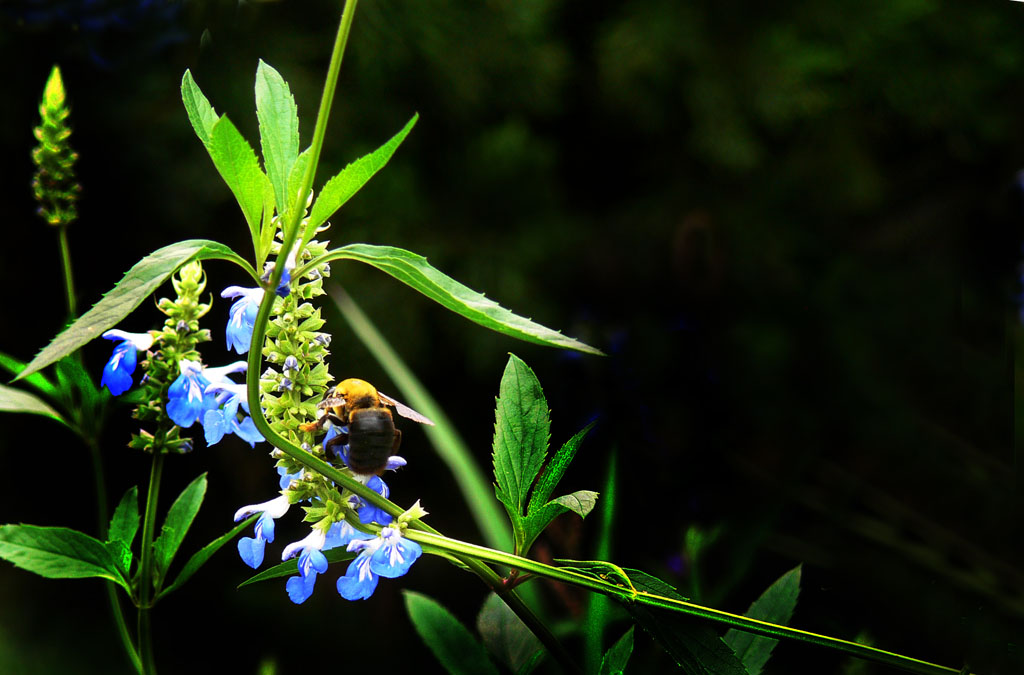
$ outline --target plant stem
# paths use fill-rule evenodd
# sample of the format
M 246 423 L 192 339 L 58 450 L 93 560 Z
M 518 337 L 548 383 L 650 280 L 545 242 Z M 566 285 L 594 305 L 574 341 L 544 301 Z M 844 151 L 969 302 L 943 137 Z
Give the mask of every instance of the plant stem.
M 67 235 L 67 223 L 61 222 L 58 228 L 60 249 L 61 253 L 63 274 L 65 285 L 66 298 L 69 321 L 77 317 L 76 301 L 72 274 L 70 250 Z
M 164 457 L 163 453 L 154 453 L 152 464 L 143 523 L 141 557 L 139 577 L 138 630 L 139 651 L 144 673 L 151 675 L 156 673 L 152 645 L 151 617 L 153 586 L 153 543 L 160 481 Z

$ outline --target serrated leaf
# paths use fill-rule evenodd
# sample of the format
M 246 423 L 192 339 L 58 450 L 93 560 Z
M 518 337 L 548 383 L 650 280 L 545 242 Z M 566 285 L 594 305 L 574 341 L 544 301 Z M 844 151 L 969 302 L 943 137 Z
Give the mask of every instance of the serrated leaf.
M 229 119 L 225 116 L 215 123 L 211 131 L 209 146 L 210 155 L 219 173 L 235 197 L 249 226 L 254 252 L 258 250 L 264 203 L 264 187 L 266 180 L 253 149 Z
M 197 135 L 204 145 L 209 147 L 213 127 L 220 118 L 194 80 L 189 70 L 186 70 L 182 78 L 181 89 L 183 103 L 190 122 Z
M 601 351 L 515 314 L 442 273 L 427 263 L 427 259 L 414 253 L 395 247 L 364 244 L 352 244 L 329 252 L 319 262 L 337 259 L 352 259 L 368 264 L 384 272 L 452 311 L 486 328 L 532 343 L 569 349 L 601 355 Z
M 624 603 L 625 608 L 634 618 L 677 663 L 689 675 L 747 675 L 745 668 L 732 650 L 708 625 L 693 618 L 656 610 L 634 603 Z M 670 585 L 652 576 L 637 570 L 628 570 L 630 580 L 637 590 L 660 596 L 684 600 Z
M 745 616 L 767 622 L 782 625 L 788 625 L 793 613 L 799 595 L 802 566 L 799 565 L 783 575 L 764 591 L 760 597 L 752 603 Z M 723 639 L 735 652 L 751 675 L 759 675 L 770 656 L 778 640 L 749 633 L 735 629 L 729 629 Z
M 418 115 L 414 115 L 402 130 L 373 152 L 360 158 L 349 164 L 338 174 L 327 181 L 317 197 L 310 214 L 310 218 L 303 237 L 308 240 L 316 229 L 325 222 L 367 183 L 378 171 L 384 167 L 418 120 Z
M 133 557 L 131 550 L 122 541 L 108 541 L 103 544 L 107 549 L 115 563 L 126 578 L 130 576 L 130 569 Z
M 287 187 L 289 198 L 299 199 L 298 194 L 300 189 L 311 159 L 311 148 L 308 148 L 300 153 L 293 164 L 288 178 Z M 300 203 L 300 208 L 305 208 L 305 202 Z
M 88 578 L 95 577 L 109 579 L 129 590 L 128 584 L 104 543 L 83 533 L 64 527 L 41 527 L 30 525 L 0 525 L 0 557 L 21 568 L 47 578 Z
M 598 493 L 592 491 L 580 490 L 569 495 L 565 495 L 553 500 L 524 518 L 522 524 L 522 547 L 520 554 L 528 550 L 536 538 L 550 523 L 555 518 L 564 513 L 571 511 L 576 513 L 582 518 L 589 514 L 596 504 Z
M 33 387 L 46 396 L 53 398 L 58 395 L 57 387 L 40 373 L 37 372 L 24 379 L 25 383 Z M 0 352 L 0 367 L 6 370 L 12 375 L 19 375 L 25 368 L 27 364 L 6 354 Z
M 255 94 L 261 141 L 261 145 L 266 173 L 273 187 L 278 211 L 282 213 L 291 208 L 292 195 L 288 195 L 288 179 L 299 152 L 299 137 L 297 108 L 287 83 L 275 69 L 260 59 L 256 75 Z
M 256 514 L 242 521 L 232 529 L 220 537 L 208 544 L 191 556 L 175 579 L 173 583 L 163 589 L 156 598 L 159 599 L 167 595 L 183 585 L 221 548 L 246 529 L 252 526 L 261 514 Z M 297 573 L 297 567 L 293 566 L 293 571 Z
M 564 444 L 551 458 L 545 466 L 532 492 L 527 513 L 532 513 L 548 502 L 553 491 L 563 477 L 565 472 L 572 461 L 583 439 L 595 423 L 591 422 Z M 586 513 L 580 513 L 582 518 Z
M 63 424 L 69 425 L 60 414 L 46 402 L 33 394 L 5 385 L 0 385 L 0 412 L 25 413 L 47 416 Z
M 530 490 L 543 464 L 549 440 L 549 421 L 547 403 L 539 382 L 531 369 L 520 358 L 510 354 L 500 385 L 500 393 L 496 403 L 493 460 L 497 496 L 506 507 L 515 524 L 523 516 Z
M 634 628 L 632 625 L 623 636 L 604 654 L 599 671 L 600 675 L 622 675 L 625 671 L 628 662 L 633 650 L 633 642 Z
M 140 515 L 138 505 L 138 493 L 137 486 L 133 486 L 123 496 L 115 510 L 110 523 L 107 536 L 109 541 L 118 541 L 130 548 L 133 542 L 140 523 Z
M 73 352 L 115 325 L 131 313 L 141 302 L 158 288 L 178 267 L 193 260 L 220 259 L 236 262 L 254 276 L 248 263 L 228 247 L 213 241 L 197 239 L 184 241 L 161 248 L 141 260 L 128 271 L 118 284 L 87 312 L 62 332 L 30 362 L 14 381 L 23 379 Z
M 191 482 L 181 493 L 168 510 L 160 535 L 154 543 L 154 559 L 158 580 L 163 579 L 203 501 L 207 486 L 206 474 L 203 473 Z
M 407 611 L 416 631 L 449 674 L 456 675 L 498 675 L 498 671 L 488 658 L 485 650 L 464 625 L 439 603 L 425 595 L 409 591 L 403 591 Z
M 291 559 L 265 570 L 240 583 L 236 588 L 241 588 L 245 586 L 264 581 L 298 574 L 297 559 Z M 343 548 L 336 548 L 323 551 L 329 564 L 351 560 L 356 557 L 357 553 L 348 551 Z
M 539 640 L 501 598 L 491 592 L 486 599 L 477 617 L 476 626 L 484 645 L 493 657 L 516 673 L 521 673 L 536 661 L 537 652 L 543 650 Z

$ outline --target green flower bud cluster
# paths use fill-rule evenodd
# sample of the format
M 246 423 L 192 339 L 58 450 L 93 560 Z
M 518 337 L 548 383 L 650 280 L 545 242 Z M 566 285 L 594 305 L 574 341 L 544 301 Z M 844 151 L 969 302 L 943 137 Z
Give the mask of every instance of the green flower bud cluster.
M 76 201 L 82 188 L 75 180 L 73 166 L 78 156 L 71 148 L 68 139 L 72 131 L 65 123 L 70 111 L 65 102 L 65 94 L 59 68 L 54 66 L 46 84 L 39 109 L 42 123 L 33 130 L 39 144 L 32 152 L 32 157 L 37 169 L 32 185 L 35 198 L 40 205 L 37 213 L 51 225 L 66 225 L 77 219 Z
M 168 389 L 179 375 L 181 360 L 200 361 L 197 345 L 211 340 L 210 330 L 199 328 L 199 319 L 210 311 L 211 302 L 201 303 L 201 296 L 206 286 L 205 274 L 200 262 L 191 262 L 181 267 L 171 279 L 176 296 L 174 300 L 164 297 L 157 302 L 158 309 L 167 316 L 162 331 L 153 331 L 154 343 L 141 365 L 144 371 L 142 401 L 134 410 L 133 417 L 141 421 L 155 422 L 156 430 L 152 432 L 142 429 L 132 437 L 128 446 L 152 453 L 183 453 L 192 450 L 192 439 L 180 435 L 180 428 L 168 417 L 165 407 L 168 397 Z

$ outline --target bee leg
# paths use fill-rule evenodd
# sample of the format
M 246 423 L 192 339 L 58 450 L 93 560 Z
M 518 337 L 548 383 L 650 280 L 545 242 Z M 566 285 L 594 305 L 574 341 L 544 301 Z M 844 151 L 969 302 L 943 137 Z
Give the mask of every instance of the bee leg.
M 391 452 L 396 454 L 400 446 L 402 435 L 402 431 L 396 428 L 395 431 L 394 441 Z
M 349 437 L 348 433 L 339 431 L 339 433 L 326 442 L 324 446 L 325 454 L 328 449 L 333 450 L 336 446 L 339 447 L 343 446 L 348 443 Z M 335 451 L 335 455 L 341 456 L 341 452 Z
M 320 430 L 328 420 L 329 416 L 325 415 L 313 422 L 301 424 L 299 425 L 299 429 L 304 432 L 314 432 Z

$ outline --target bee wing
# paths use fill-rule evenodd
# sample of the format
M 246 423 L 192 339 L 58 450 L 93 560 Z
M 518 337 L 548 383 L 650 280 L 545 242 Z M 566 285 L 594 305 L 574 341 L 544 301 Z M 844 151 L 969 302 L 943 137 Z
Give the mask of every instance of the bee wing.
M 434 426 L 432 421 L 414 410 L 392 398 L 378 391 L 378 396 L 381 401 L 395 408 L 397 413 L 401 416 L 419 423 Z
M 323 409 L 338 407 L 341 407 L 345 405 L 346 401 L 343 397 L 330 396 L 325 398 L 318 404 L 318 408 Z

